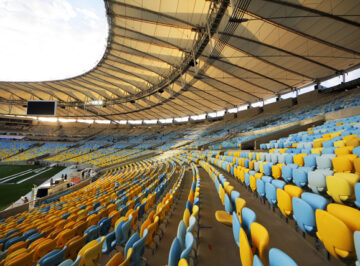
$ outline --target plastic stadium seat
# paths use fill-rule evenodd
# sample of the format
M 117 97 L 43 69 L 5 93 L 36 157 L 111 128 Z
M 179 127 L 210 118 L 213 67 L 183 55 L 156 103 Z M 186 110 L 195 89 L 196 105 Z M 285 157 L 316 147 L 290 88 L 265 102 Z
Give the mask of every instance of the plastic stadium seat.
M 286 154 L 285 157 L 285 163 L 288 164 L 292 164 L 293 162 L 293 155 L 291 154 Z
M 241 265 L 246 266 L 252 266 L 253 264 L 253 255 L 251 247 L 246 233 L 243 228 L 240 228 L 239 239 L 239 247 L 240 255 Z
M 353 162 L 354 164 L 355 172 L 359 174 L 360 174 L 360 158 L 355 158 Z
M 353 149 L 353 154 L 355 154 L 359 156 L 360 156 L 360 146 L 356 147 Z
M 308 172 L 312 170 L 312 168 L 306 167 L 300 167 L 298 168 L 293 170 L 293 181 L 296 185 L 300 187 L 304 187 L 307 186 L 308 182 Z
M 180 254 L 181 256 L 182 249 L 180 241 L 177 237 L 175 237 L 170 248 L 169 256 L 168 261 L 168 266 L 178 266 L 178 263 L 180 259 Z
M 324 245 L 327 251 L 333 256 L 338 259 L 343 258 L 353 258 L 355 255 L 354 243 L 353 238 L 353 233 L 345 223 L 341 220 L 335 216 L 326 211 L 322 210 L 316 210 L 315 215 L 316 217 L 317 233 L 316 233 L 319 239 Z
M 88 243 L 79 251 L 78 255 L 80 255 L 82 259 L 81 260 L 80 265 L 98 265 L 98 263 L 102 255 L 102 247 L 105 240 L 105 237 L 101 237 Z
M 251 234 L 252 248 L 254 254 L 256 250 L 258 252 L 256 252 L 259 256 L 262 262 L 265 264 L 265 254 L 268 247 L 269 241 L 269 234 L 266 228 L 260 224 L 256 222 L 255 222 L 251 224 L 250 229 Z
M 304 153 L 300 153 L 293 156 L 294 165 L 295 164 L 299 166 L 304 166 L 304 157 L 308 154 Z
M 185 244 L 185 237 L 187 229 L 185 223 L 181 220 L 179 223 L 177 231 L 177 237 L 180 241 L 182 249 L 184 248 Z
M 42 266 L 59 265 L 64 259 L 65 254 L 67 247 L 62 248 L 64 249 L 56 249 L 47 254 L 43 257 L 42 257 L 38 263 L 38 265 Z
M 137 232 L 133 234 L 125 245 L 124 254 L 127 254 L 130 248 L 132 248 L 133 252 L 133 253 L 130 260 L 130 264 L 133 265 L 142 265 L 143 260 L 142 257 L 144 253 L 145 249 L 145 242 L 148 232 L 146 228 L 143 235 L 143 237 L 140 237 L 140 236 Z
M 358 184 L 355 184 L 355 200 L 354 204 L 359 208 L 360 208 L 360 183 L 356 183 Z
M 280 180 L 273 180 L 271 184 L 277 189 L 278 188 L 279 188 L 283 189 L 286 184 L 284 181 Z
M 272 165 L 272 175 L 275 179 L 279 179 L 282 175 L 282 166 L 286 165 L 284 164 L 275 164 L 277 165 Z
M 291 216 L 293 211 L 292 202 L 292 198 L 295 197 L 299 197 L 302 193 L 302 189 L 296 186 L 292 185 L 284 185 L 284 190 L 280 189 L 277 189 L 277 196 L 278 206 L 282 214 L 286 217 L 287 217 Z
M 254 211 L 249 208 L 245 207 L 242 210 L 242 229 L 243 227 L 246 233 L 250 239 L 250 243 L 251 241 L 251 235 L 250 228 L 252 223 L 256 222 L 256 215 Z
M 292 197 L 293 209 L 293 217 L 299 227 L 303 232 L 311 235 L 316 232 L 316 226 L 315 213 L 316 209 L 322 209 L 322 210 L 326 209 L 328 202 L 325 198 L 319 195 L 313 193 L 305 192 L 301 194 L 301 199 L 296 197 Z
M 256 190 L 260 198 L 264 198 L 265 196 L 265 184 L 263 180 L 261 179 L 257 179 L 256 182 Z
M 133 251 L 132 248 L 130 248 L 127 253 L 126 258 L 125 260 L 123 256 L 121 253 L 121 252 L 116 253 L 108 262 L 106 265 L 107 266 L 130 266 L 130 260 L 132 256 Z
M 241 225 L 239 219 L 239 217 L 236 212 L 233 212 L 232 217 L 232 226 L 233 234 L 235 242 L 239 248 L 239 236 Z
M 316 157 L 316 162 L 318 170 L 319 169 L 333 169 L 332 160 L 336 155 L 332 154 L 323 154 L 323 155 Z
M 287 182 L 291 182 L 293 177 L 293 169 L 299 168 L 298 167 L 298 165 L 294 164 L 288 164 L 290 165 L 286 165 L 282 166 L 282 175 L 283 179 Z
M 350 151 L 349 147 L 342 147 L 335 149 L 334 153 L 338 156 L 347 155 L 347 154 L 351 154 L 351 149 Z
M 68 242 L 66 243 L 67 249 L 65 257 L 74 260 L 78 257 L 77 256 L 78 253 L 85 244 L 86 242 L 86 234 L 83 236 L 77 236 L 72 239 Z
M 272 266 L 285 266 L 283 265 L 290 266 L 297 266 L 296 262 L 284 252 L 276 248 L 272 248 L 269 252 L 269 265 Z
M 341 220 L 346 224 L 351 231 L 360 231 L 360 222 L 359 224 L 360 218 L 360 211 L 356 209 L 346 205 L 340 204 L 332 203 L 327 206 L 327 211 Z
M 326 176 L 327 194 L 329 195 L 335 200 L 333 201 L 340 203 L 354 200 L 355 195 L 354 191 L 354 187 L 357 182 L 359 182 L 360 178 L 358 174 L 344 173 L 337 173 L 333 176 Z
M 353 170 L 353 163 L 348 157 L 344 156 L 340 156 L 332 159 L 332 161 L 335 173 L 336 172 L 352 172 Z
M 180 260 L 181 259 L 185 258 L 184 259 L 188 260 L 192 249 L 194 244 L 194 238 L 192 234 L 192 233 L 187 232 L 185 238 L 185 245 L 182 252 L 180 256 Z M 140 264 L 135 264 L 138 265 Z
M 313 192 L 317 193 L 322 192 L 326 190 L 326 176 L 329 176 L 334 174 L 334 172 L 330 170 L 324 169 L 319 169 L 317 170 L 308 172 L 308 186 Z

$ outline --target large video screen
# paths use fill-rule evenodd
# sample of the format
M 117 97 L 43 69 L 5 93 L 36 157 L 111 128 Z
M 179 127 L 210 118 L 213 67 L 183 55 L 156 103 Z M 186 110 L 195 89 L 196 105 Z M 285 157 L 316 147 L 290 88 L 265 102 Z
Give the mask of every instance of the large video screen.
M 56 105 L 57 107 L 56 101 L 28 101 L 27 106 L 27 115 L 37 115 L 48 116 L 52 116 L 56 115 Z

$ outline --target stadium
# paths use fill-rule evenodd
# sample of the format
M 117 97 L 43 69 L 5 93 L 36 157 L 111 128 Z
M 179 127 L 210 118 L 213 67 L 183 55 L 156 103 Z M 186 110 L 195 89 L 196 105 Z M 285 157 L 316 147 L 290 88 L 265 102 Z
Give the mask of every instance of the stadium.
M 22 57 L 29 45 L 17 38 L 13 45 L 4 37 L 0 45 L 0 130 L 0 266 L 166 265 L 170 266 L 205 265 L 281 266 L 286 265 L 360 265 L 360 2 L 356 0 L 153 0 L 104 0 L 82 1 L 60 0 L 5 0 L 0 5 L 0 28 L 3 36 L 15 36 L 32 25 L 31 18 L 37 19 L 34 30 L 27 34 L 40 36 L 35 46 L 40 54 L 27 53 L 29 63 Z M 77 72 L 61 74 L 60 67 L 68 70 L 79 64 L 86 67 Z M 86 36 L 95 36 L 101 24 L 104 35 L 89 41 Z M 61 37 L 65 30 L 77 32 L 68 39 Z M 41 52 L 50 63 L 39 63 Z M 103 48 L 98 53 L 88 48 L 96 45 Z M 42 67 L 39 77 L 34 71 L 37 65 Z M 15 71 L 13 77 L 5 72 L 13 67 Z M 59 27 L 49 31 L 50 22 Z M 48 41 L 57 42 L 59 46 L 48 45 Z M 27 65 L 23 77 L 20 70 Z M 68 46 L 69 52 L 60 52 Z M 87 9 L 94 2 L 93 10 Z

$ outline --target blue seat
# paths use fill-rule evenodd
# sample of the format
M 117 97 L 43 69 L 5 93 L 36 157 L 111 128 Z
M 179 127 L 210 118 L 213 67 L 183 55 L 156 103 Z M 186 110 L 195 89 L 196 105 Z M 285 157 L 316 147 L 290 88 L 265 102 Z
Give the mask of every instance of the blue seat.
M 355 186 L 355 199 L 354 203 L 359 209 L 360 207 L 360 183 L 356 183 Z
M 267 183 L 266 181 L 265 186 L 265 196 L 270 205 L 272 206 L 276 205 L 277 201 L 276 189 L 274 185 L 271 183 Z
M 185 242 L 185 246 L 180 256 L 180 259 L 186 258 L 184 259 L 189 260 L 189 256 L 193 247 L 194 242 L 194 238 L 192 234 L 193 233 L 188 232 L 186 233 Z
M 38 231 L 37 229 L 32 229 L 30 230 L 29 230 L 23 234 L 23 238 L 26 239 L 32 235 L 39 232 Z
M 99 236 L 99 227 L 96 225 L 92 225 L 94 226 L 91 226 L 84 231 L 84 234 L 87 234 L 86 243 L 87 243 L 98 238 Z
M 242 212 L 242 227 L 245 231 L 248 237 L 250 244 L 251 242 L 251 233 L 250 228 L 252 223 L 255 222 L 256 222 L 256 215 L 254 211 L 247 207 L 244 207 L 241 212 Z
M 283 165 L 282 168 L 282 175 L 283 179 L 287 182 L 291 182 L 293 177 L 293 169 L 296 169 L 298 166 L 294 164 L 291 164 L 287 165 Z
M 38 265 L 43 266 L 51 266 L 58 265 L 63 262 L 65 254 L 67 248 L 66 246 L 62 249 L 56 249 L 50 252 L 43 257 L 39 260 Z
M 80 263 L 82 257 L 80 255 L 78 256 L 77 257 L 75 261 L 73 261 L 70 259 L 68 259 L 64 261 L 60 264 L 57 266 L 78 266 Z
M 250 187 L 250 174 L 249 173 L 245 173 L 245 183 L 247 187 Z
M 182 249 L 180 241 L 177 237 L 175 237 L 172 243 L 169 254 L 168 262 L 168 266 L 178 266 L 178 263 L 180 259 L 180 254 L 181 256 Z
M 260 198 L 264 198 L 265 196 L 265 184 L 263 180 L 261 179 L 256 179 L 256 189 L 258 194 Z
M 284 181 L 280 180 L 274 180 L 270 183 L 277 189 L 277 188 L 284 189 L 284 187 L 286 184 Z
M 255 254 L 253 258 L 253 266 L 263 266 L 263 264 L 259 257 L 257 257 L 259 256 Z
M 100 236 L 103 236 L 107 234 L 111 226 L 111 219 L 106 217 L 105 217 L 101 219 L 98 224 L 99 228 L 99 232 Z
M 293 162 L 293 155 L 291 154 L 286 154 L 285 157 L 285 163 L 288 164 L 292 164 Z
M 43 237 L 44 233 L 40 233 L 40 234 L 38 233 L 36 233 L 30 236 L 26 239 L 24 240 L 28 242 L 28 246 L 29 245 L 36 240 L 42 237 Z
M 360 158 L 360 146 L 356 147 L 353 149 L 353 154 L 355 154 L 359 156 Z
M 185 224 L 183 220 L 182 219 L 179 223 L 177 231 L 177 237 L 180 241 L 182 249 L 184 248 L 185 244 L 185 237 L 187 229 Z M 193 217 L 192 215 L 191 217 Z
M 10 230 L 6 235 L 6 238 L 10 237 L 11 235 L 19 231 L 21 229 L 12 229 L 14 230 Z
M 299 227 L 303 232 L 307 234 L 314 235 L 316 231 L 316 227 L 315 210 L 320 209 L 325 210 L 328 202 L 325 198 L 317 194 L 306 192 L 301 194 L 301 199 L 296 197 L 292 197 L 293 211 L 293 217 Z
M 232 214 L 232 226 L 233 234 L 235 242 L 239 248 L 239 237 L 241 225 L 239 219 L 239 218 L 236 212 L 234 211 Z
M 282 251 L 276 248 L 272 248 L 269 252 L 269 265 L 272 266 L 285 266 L 283 265 L 290 266 L 297 266 L 297 265 L 294 260 L 285 253 Z
M 229 213 L 230 214 L 232 213 L 234 209 L 233 206 L 233 205 L 230 199 L 226 193 L 225 192 L 224 199 L 225 211 Z
M 271 183 L 273 179 L 272 177 L 268 176 L 263 176 L 261 179 L 262 181 L 266 183 L 267 181 L 267 183 Z
M 116 245 L 123 246 L 121 245 L 125 245 L 128 240 L 130 236 L 131 223 L 132 219 L 132 215 L 130 215 L 127 221 L 121 221 L 117 226 L 115 230 L 116 236 Z
M 313 169 L 316 168 L 316 157 L 320 155 L 316 154 L 318 155 L 314 154 L 311 154 L 304 157 L 304 166 L 307 167 L 312 167 Z
M 230 195 L 233 206 L 235 206 L 236 202 L 236 199 L 240 197 L 240 192 L 236 191 L 237 190 L 232 190 L 231 193 L 231 195 Z
M 312 170 L 312 168 L 308 167 L 300 167 L 293 170 L 293 181 L 296 185 L 300 187 L 304 187 L 307 186 L 308 182 L 308 172 Z
M 24 240 L 25 239 L 21 236 L 18 236 L 14 237 L 6 241 L 4 245 L 4 250 L 6 250 L 14 244 L 16 244 L 16 243 Z
M 65 213 L 62 215 L 62 219 L 66 219 L 65 220 L 72 214 L 70 213 Z
M 141 239 L 139 233 L 135 233 L 130 237 L 125 246 L 124 253 L 124 254 L 128 254 L 127 253 L 130 248 L 133 248 L 133 253 L 130 260 L 130 265 L 134 265 L 134 266 L 138 265 L 142 265 L 142 257 L 144 253 L 145 249 L 145 242 L 148 232 L 147 228 L 146 230 L 145 228 L 143 235 Z
M 116 246 L 116 234 L 114 230 L 113 232 L 109 233 L 105 236 L 105 239 L 102 246 L 102 252 L 103 254 L 107 254 L 111 252 Z
M 263 169 L 264 175 L 269 176 L 273 175 L 272 174 L 272 166 L 273 164 L 269 162 L 270 163 L 267 163 L 263 165 Z

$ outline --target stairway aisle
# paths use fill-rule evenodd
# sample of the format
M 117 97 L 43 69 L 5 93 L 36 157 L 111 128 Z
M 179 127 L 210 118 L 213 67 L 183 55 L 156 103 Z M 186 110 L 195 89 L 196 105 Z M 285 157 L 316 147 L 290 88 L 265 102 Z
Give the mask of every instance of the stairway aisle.
M 267 228 L 270 238 L 269 247 L 271 248 L 275 247 L 280 249 L 289 255 L 299 265 L 343 265 L 342 263 L 333 258 L 327 261 L 325 252 L 321 253 L 315 249 L 314 242 L 309 236 L 303 237 L 301 233 L 295 230 L 293 221 L 289 220 L 287 224 L 285 220 L 281 215 L 280 212 L 277 208 L 273 212 L 269 207 L 267 203 L 263 204 L 255 195 L 255 194 L 248 190 L 231 175 L 219 168 L 215 166 L 227 179 L 236 190 L 240 192 L 242 198 L 246 199 L 246 205 L 256 213 L 257 221 L 258 222 Z
M 147 258 L 148 264 L 150 266 L 160 266 L 167 265 L 168 261 L 168 256 L 171 244 L 177 233 L 178 222 L 182 219 L 184 210 L 185 210 L 187 198 L 189 193 L 192 181 L 192 171 L 187 170 L 185 174 L 182 187 L 182 191 L 180 191 L 180 196 L 176 204 L 175 208 L 171 217 L 169 218 L 167 227 L 160 225 L 164 232 L 162 239 L 161 239 L 157 248 L 155 251 L 154 255 L 152 255 L 151 249 L 146 249 L 144 255 L 145 258 Z
M 197 265 L 212 266 L 240 265 L 239 249 L 237 247 L 232 232 L 232 228 L 219 223 L 215 220 L 215 211 L 224 209 L 214 184 L 207 173 L 203 168 L 199 168 L 199 172 L 201 179 L 200 202 L 200 234 L 198 252 L 198 261 Z

